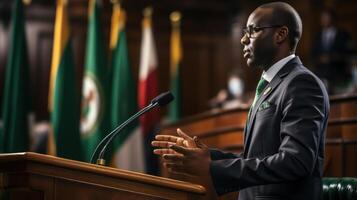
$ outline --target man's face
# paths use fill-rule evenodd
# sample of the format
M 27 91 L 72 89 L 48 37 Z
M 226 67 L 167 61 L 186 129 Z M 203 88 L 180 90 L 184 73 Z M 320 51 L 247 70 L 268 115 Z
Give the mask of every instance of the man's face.
M 257 67 L 261 68 L 265 70 L 272 65 L 272 62 L 276 53 L 277 49 L 273 42 L 273 38 L 274 28 L 269 28 L 259 29 L 259 27 L 269 27 L 276 24 L 269 23 L 270 14 L 271 10 L 258 8 L 250 15 L 247 22 L 246 27 L 249 33 L 244 34 L 241 40 L 241 44 L 244 46 L 243 51 L 244 58 L 247 59 L 247 65 L 250 67 Z

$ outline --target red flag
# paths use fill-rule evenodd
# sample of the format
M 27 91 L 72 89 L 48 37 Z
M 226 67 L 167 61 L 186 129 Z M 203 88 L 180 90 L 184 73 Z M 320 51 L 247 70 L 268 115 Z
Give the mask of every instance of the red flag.
M 142 23 L 143 29 L 141 49 L 141 54 L 139 78 L 138 93 L 138 99 L 139 107 L 142 108 L 149 104 L 151 100 L 158 95 L 158 84 L 157 79 L 158 75 L 157 66 L 158 66 L 156 50 L 153 37 L 151 25 L 152 21 L 151 19 L 152 9 L 147 7 L 144 12 L 144 18 Z M 142 116 L 140 120 L 142 128 L 144 134 L 147 134 L 155 128 L 155 125 L 159 122 L 160 118 L 158 110 L 155 109 Z

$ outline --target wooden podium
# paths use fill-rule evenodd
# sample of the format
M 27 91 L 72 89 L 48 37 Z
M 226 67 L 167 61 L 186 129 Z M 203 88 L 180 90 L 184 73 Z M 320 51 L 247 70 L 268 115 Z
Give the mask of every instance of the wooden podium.
M 165 199 L 186 200 L 204 199 L 205 191 L 204 187 L 186 182 L 128 171 L 60 158 L 52 156 L 27 152 L 25 153 L 0 154 L 0 188 L 1 194 L 10 197 L 7 199 L 16 199 L 39 200 L 43 199 L 50 200 L 74 199 L 97 200 L 107 199 L 114 200 L 134 200 L 161 200 Z

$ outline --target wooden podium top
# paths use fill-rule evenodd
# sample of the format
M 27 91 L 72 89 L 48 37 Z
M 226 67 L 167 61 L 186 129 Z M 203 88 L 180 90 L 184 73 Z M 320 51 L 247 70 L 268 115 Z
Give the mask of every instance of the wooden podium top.
M 80 190 L 87 191 L 83 193 L 98 193 L 99 189 L 106 190 L 114 190 L 124 191 L 131 195 L 144 194 L 145 199 L 187 199 L 185 198 L 180 198 L 180 194 L 183 197 L 192 195 L 198 197 L 204 195 L 206 191 L 204 187 L 196 184 L 160 177 L 124 170 L 92 164 L 46 155 L 29 152 L 22 153 L 0 154 L 0 188 L 4 190 L 15 187 L 24 188 L 36 188 L 36 190 L 41 190 L 49 185 L 64 181 L 65 183 L 59 185 L 50 190 L 50 194 L 57 191 L 62 187 L 68 193 L 65 185 L 72 185 L 71 188 L 76 186 Z M 45 176 L 46 181 L 41 183 L 37 180 L 43 180 Z M 87 187 L 93 187 L 89 191 Z M 36 177 L 36 180 L 30 179 Z M 188 199 L 197 199 L 191 197 Z M 52 198 L 55 199 L 63 199 L 61 198 Z M 60 196 L 64 194 L 57 194 Z M 134 199 L 141 199 L 136 197 Z

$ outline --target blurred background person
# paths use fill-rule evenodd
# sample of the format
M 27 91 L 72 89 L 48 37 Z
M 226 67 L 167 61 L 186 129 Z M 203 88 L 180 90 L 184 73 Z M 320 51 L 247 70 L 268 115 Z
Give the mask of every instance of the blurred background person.
M 221 89 L 214 98 L 212 98 L 209 102 L 209 106 L 212 108 L 222 107 L 222 108 L 243 107 L 247 105 L 247 101 L 249 101 L 249 99 L 245 92 L 244 81 L 241 76 L 241 72 L 240 71 L 235 69 L 229 75 L 227 81 L 227 86 L 225 89 Z
M 31 151 L 43 154 L 47 154 L 48 137 L 50 130 L 50 122 L 44 120 L 34 124 L 32 127 L 31 142 L 30 149 Z
M 350 35 L 345 31 L 341 29 L 337 26 L 337 17 L 334 11 L 329 9 L 322 10 L 322 12 L 320 17 L 321 29 L 317 34 L 314 39 L 312 50 L 312 59 L 313 63 L 314 71 L 323 81 L 327 87 L 330 94 L 338 94 L 346 92 L 347 89 L 351 83 L 352 77 L 350 69 L 348 65 L 348 61 L 350 53 L 350 49 L 349 47 L 351 43 Z

